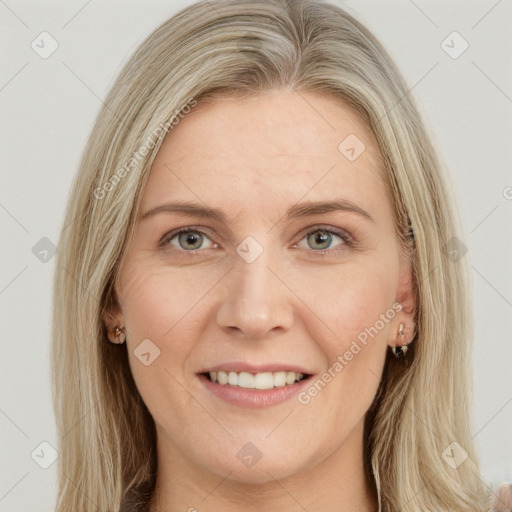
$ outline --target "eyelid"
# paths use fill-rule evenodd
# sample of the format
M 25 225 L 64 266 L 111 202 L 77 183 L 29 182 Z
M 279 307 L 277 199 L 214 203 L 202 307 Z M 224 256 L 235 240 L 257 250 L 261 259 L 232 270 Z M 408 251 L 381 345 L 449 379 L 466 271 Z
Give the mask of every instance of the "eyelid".
M 347 243 L 351 242 L 355 242 L 355 240 L 351 234 L 346 230 L 329 225 L 325 224 L 318 224 L 309 227 L 302 231 L 298 236 L 298 241 L 302 240 L 306 236 L 312 233 L 319 231 L 324 231 L 336 234 L 337 235 L 344 239 Z

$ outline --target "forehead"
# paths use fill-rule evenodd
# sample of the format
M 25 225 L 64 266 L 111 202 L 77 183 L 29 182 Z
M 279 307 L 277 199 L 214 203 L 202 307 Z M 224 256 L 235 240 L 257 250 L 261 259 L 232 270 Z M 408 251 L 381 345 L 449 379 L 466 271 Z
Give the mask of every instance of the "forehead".
M 280 203 L 286 207 L 303 199 L 310 201 L 344 197 L 369 204 L 384 200 L 385 192 L 381 182 L 383 173 L 379 151 L 369 129 L 353 111 L 341 102 L 321 95 L 291 91 L 282 91 L 245 99 L 222 97 L 197 106 L 168 133 L 153 164 L 142 200 L 142 211 L 168 201 L 177 199 L 201 201 L 209 206 L 226 209 L 231 206 L 238 212 L 253 207 L 261 212 L 265 208 L 275 209 Z

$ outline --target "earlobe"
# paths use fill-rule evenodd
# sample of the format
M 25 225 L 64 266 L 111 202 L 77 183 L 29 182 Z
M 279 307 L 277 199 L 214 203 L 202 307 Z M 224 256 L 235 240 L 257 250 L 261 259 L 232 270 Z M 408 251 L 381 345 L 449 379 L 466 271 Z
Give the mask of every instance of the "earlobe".
M 400 322 L 398 329 L 396 334 L 392 335 L 392 339 L 390 342 L 391 351 L 395 357 L 397 359 L 401 360 L 405 359 L 406 354 L 408 350 L 408 346 L 412 341 L 415 335 L 414 326 L 410 326 L 405 322 Z
M 396 296 L 396 301 L 401 304 L 401 309 L 397 319 L 398 325 L 395 332 L 392 333 L 389 345 L 391 346 L 393 354 L 399 359 L 404 357 L 407 350 L 407 346 L 411 343 L 416 333 L 415 319 L 416 305 L 416 288 L 411 265 L 407 260 L 402 267 L 399 280 Z
M 108 335 L 109 341 L 115 344 L 122 344 L 125 342 L 126 338 L 126 331 L 125 327 L 123 327 L 115 326 L 113 330 L 114 331 L 108 330 Z
M 124 325 L 124 318 L 116 298 L 115 296 L 111 296 L 107 303 L 102 316 L 102 320 L 106 328 L 109 341 L 116 344 L 122 344 L 126 339 L 126 331 Z

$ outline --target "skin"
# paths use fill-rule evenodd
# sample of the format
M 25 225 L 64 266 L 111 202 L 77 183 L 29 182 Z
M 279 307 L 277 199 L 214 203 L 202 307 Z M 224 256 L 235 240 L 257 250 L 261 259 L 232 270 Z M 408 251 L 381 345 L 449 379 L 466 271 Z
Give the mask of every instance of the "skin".
M 312 93 L 300 93 L 286 89 L 244 100 L 224 97 L 197 107 L 168 134 L 154 162 L 143 195 L 134 237 L 123 256 L 116 286 L 118 305 L 111 313 L 108 326 L 125 325 L 130 366 L 139 391 L 157 425 L 158 479 L 150 510 L 155 511 L 316 511 L 372 511 L 377 509 L 374 487 L 366 481 L 363 464 L 363 427 L 365 415 L 376 394 L 388 347 L 409 342 L 413 329 L 414 298 L 410 263 L 403 255 L 396 237 L 392 206 L 379 179 L 383 172 L 376 144 L 363 122 L 343 103 Z M 318 377 L 346 352 L 359 334 L 378 320 L 396 301 L 403 307 L 307 405 L 294 398 L 264 409 L 247 409 L 227 403 L 206 390 L 196 373 L 227 361 L 297 364 Z M 295 219 L 285 217 L 286 210 L 300 202 L 331 200 L 344 197 L 366 211 L 373 220 L 353 211 L 334 211 Z M 176 212 L 161 212 L 142 218 L 148 211 L 180 199 L 223 210 L 227 223 Z M 355 134 L 367 147 L 355 161 L 349 161 L 337 148 L 349 134 Z M 250 235 L 264 250 L 251 264 L 237 254 L 236 247 Z M 132 352 L 147 338 L 160 350 L 160 355 L 147 367 Z M 252 468 L 242 464 L 236 453 L 250 441 L 263 456 Z M 163 245 L 158 243 L 169 232 L 189 225 L 206 233 L 195 240 L 168 236 Z M 332 229 L 330 243 L 315 238 L 314 232 L 319 229 Z M 335 230 L 350 234 L 348 243 Z M 398 335 L 400 321 L 404 324 L 404 336 Z

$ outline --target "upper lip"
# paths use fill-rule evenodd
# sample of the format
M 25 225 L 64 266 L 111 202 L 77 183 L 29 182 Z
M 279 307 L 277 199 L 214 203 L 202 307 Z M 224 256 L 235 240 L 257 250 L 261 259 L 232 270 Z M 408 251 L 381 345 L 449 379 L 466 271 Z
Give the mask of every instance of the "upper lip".
M 272 372 L 287 371 L 301 373 L 307 375 L 311 374 L 311 372 L 297 365 L 286 363 L 272 363 L 255 365 L 242 362 L 226 362 L 210 366 L 197 373 L 207 373 L 213 371 L 231 371 L 239 373 L 240 372 L 257 373 Z

